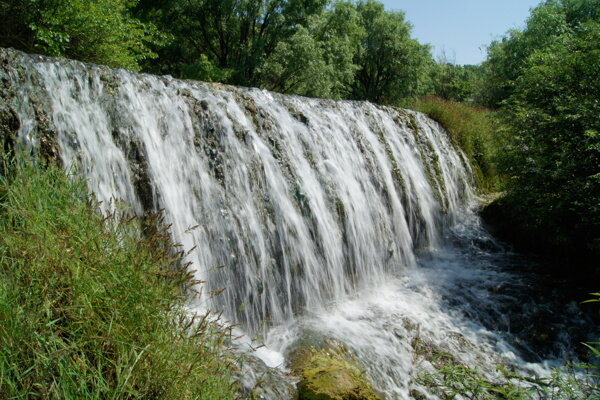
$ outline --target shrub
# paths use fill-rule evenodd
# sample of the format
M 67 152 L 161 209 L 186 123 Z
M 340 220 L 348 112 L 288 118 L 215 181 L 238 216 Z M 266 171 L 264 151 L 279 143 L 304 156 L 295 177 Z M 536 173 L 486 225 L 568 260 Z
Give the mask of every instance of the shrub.
M 506 140 L 499 165 L 506 177 L 507 201 L 519 217 L 522 228 L 536 236 L 549 249 L 556 249 L 570 255 L 581 255 L 592 265 L 600 253 L 600 120 L 598 116 L 598 94 L 600 90 L 597 67 L 600 62 L 600 22 L 591 22 L 580 26 L 577 32 L 567 33 L 560 37 L 560 43 L 534 53 L 527 61 L 527 66 L 515 83 L 514 92 L 500 114 L 507 128 Z

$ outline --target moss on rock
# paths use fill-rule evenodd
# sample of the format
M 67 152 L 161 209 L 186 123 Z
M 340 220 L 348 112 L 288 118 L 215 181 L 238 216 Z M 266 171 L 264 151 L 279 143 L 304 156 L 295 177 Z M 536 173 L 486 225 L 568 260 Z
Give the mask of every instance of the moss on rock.
M 358 366 L 355 360 L 341 348 L 328 348 L 326 349 L 301 349 L 293 359 L 293 370 L 301 377 L 298 386 L 298 400 L 380 400 L 381 396 L 375 391 L 365 374 Z

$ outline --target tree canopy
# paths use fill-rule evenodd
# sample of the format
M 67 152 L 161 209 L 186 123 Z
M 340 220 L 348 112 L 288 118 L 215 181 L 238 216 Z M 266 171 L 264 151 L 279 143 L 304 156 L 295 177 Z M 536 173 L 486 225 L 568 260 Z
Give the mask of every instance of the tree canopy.
M 519 207 L 517 211 L 532 231 L 543 231 L 548 241 L 557 245 L 575 242 L 600 255 L 600 115 L 599 111 L 600 75 L 600 23 L 595 21 L 581 24 L 577 30 L 560 35 L 551 45 L 530 55 L 513 85 L 512 92 L 503 111 L 503 118 L 508 128 L 506 148 L 502 165 L 508 180 L 507 184 L 512 202 Z
M 479 91 L 479 102 L 490 107 L 497 107 L 513 93 L 515 81 L 522 73 L 531 55 L 536 52 L 553 45 L 560 43 L 562 35 L 579 29 L 586 21 L 597 20 L 600 16 L 600 0 L 547 0 L 532 10 L 524 30 L 511 30 L 502 39 L 492 42 L 488 49 L 488 57 L 482 66 L 485 79 Z
M 158 73 L 169 73 L 180 77 L 212 81 L 217 80 L 239 85 L 256 86 L 278 91 L 319 97 L 364 99 L 380 102 L 393 102 L 419 93 L 420 78 L 431 58 L 428 48 L 410 37 L 411 27 L 404 19 L 403 13 L 385 11 L 383 5 L 373 0 L 355 2 L 349 1 L 305 0 L 201 0 L 197 1 L 179 0 L 146 1 L 138 5 L 136 13 L 142 19 L 155 24 L 174 38 L 168 45 L 158 50 L 159 60 L 147 64 L 147 70 Z
M 310 19 L 305 27 L 300 26 L 291 37 L 278 43 L 273 54 L 265 59 L 260 68 L 259 84 L 269 89 L 285 93 L 293 93 L 317 97 L 338 98 L 346 98 L 358 67 L 354 62 L 354 57 L 359 48 L 365 31 L 361 23 L 360 16 L 353 5 L 347 2 L 339 2 L 321 14 Z
M 488 50 L 488 58 L 483 64 L 475 98 L 484 104 L 498 109 L 500 138 L 497 161 L 499 170 L 503 177 L 506 195 L 502 201 L 509 212 L 513 231 L 520 239 L 538 250 L 553 255 L 567 255 L 572 260 L 576 258 L 583 264 L 599 259 L 600 249 L 600 68 L 600 0 L 547 0 L 534 9 L 524 29 L 511 31 L 502 39 L 492 43 Z
M 387 12 L 381 3 L 372 0 L 360 1 L 357 5 L 357 9 L 361 17 L 361 21 L 366 33 L 355 59 L 359 69 L 355 80 L 352 86 L 352 96 L 356 99 L 364 99 L 376 102 L 393 103 L 395 99 L 419 94 L 420 85 L 427 63 L 431 58 L 428 46 L 423 45 L 410 37 L 411 25 L 405 21 L 403 12 Z
M 452 83 L 440 88 L 432 84 L 437 66 L 431 56 L 429 47 L 410 37 L 412 28 L 402 12 L 387 12 L 382 4 L 375 0 L 81 0 L 5 0 L 0 5 L 0 16 L 5 23 L 0 27 L 0 45 L 53 56 L 63 56 L 85 61 L 184 78 L 260 87 L 280 92 L 338 99 L 358 99 L 390 104 L 400 104 L 405 99 L 438 91 L 458 99 L 466 96 L 459 87 L 463 82 L 454 77 Z
M 128 13 L 135 1 L 128 0 L 8 0 L 0 3 L 0 46 L 17 48 L 29 52 L 35 52 L 53 56 L 64 56 L 84 61 L 104 64 L 115 67 L 121 67 L 138 70 L 142 61 L 156 56 L 152 49 L 163 42 L 161 36 L 152 24 L 143 23 Z

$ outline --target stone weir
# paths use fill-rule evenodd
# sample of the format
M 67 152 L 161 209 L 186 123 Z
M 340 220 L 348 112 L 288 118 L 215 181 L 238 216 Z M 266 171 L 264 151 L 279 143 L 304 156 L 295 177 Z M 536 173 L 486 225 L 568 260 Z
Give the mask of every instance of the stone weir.
M 444 228 L 461 211 L 472 195 L 470 170 L 463 154 L 452 146 L 442 127 L 422 114 L 407 110 L 378 106 L 367 102 L 333 101 L 282 95 L 262 90 L 179 80 L 60 59 L 29 55 L 9 49 L 0 49 L 0 128 L 6 146 L 17 144 L 35 149 L 43 157 L 59 160 L 67 170 L 84 177 L 106 213 L 117 204 L 138 214 L 161 209 L 171 227 L 174 242 L 181 243 L 197 279 L 206 282 L 204 292 L 221 293 L 200 300 L 198 306 L 219 310 L 233 323 L 241 323 L 246 331 L 258 335 L 270 326 L 292 320 L 301 311 L 318 310 L 367 286 L 372 287 L 414 265 L 417 251 L 437 247 Z

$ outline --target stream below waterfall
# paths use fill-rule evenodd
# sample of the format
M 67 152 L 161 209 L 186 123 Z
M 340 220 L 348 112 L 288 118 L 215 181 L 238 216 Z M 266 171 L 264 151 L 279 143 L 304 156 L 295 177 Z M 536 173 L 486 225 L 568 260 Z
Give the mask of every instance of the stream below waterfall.
M 223 292 L 213 297 L 190 301 L 191 311 L 216 310 L 240 330 L 250 348 L 262 345 L 241 369 L 240 380 L 261 397 L 274 400 L 291 398 L 296 377 L 290 375 L 286 362 L 294 348 L 330 341 L 350 352 L 385 399 L 438 399 L 441 395 L 421 382 L 422 374 L 434 374 L 444 363 L 478 369 L 489 381 L 498 378 L 500 365 L 531 377 L 549 376 L 555 368 L 585 352 L 580 342 L 593 340 L 598 333 L 580 306 L 561 293 L 561 288 L 541 285 L 535 263 L 509 251 L 486 232 L 477 214 L 472 172 L 464 154 L 453 146 L 442 127 L 421 113 L 362 102 L 321 100 L 275 94 L 261 90 L 177 80 L 0 49 L 0 96 L 18 120 L 18 141 L 44 155 L 58 157 L 69 172 L 84 177 L 106 213 L 119 206 L 139 215 L 161 210 L 197 279 L 205 282 L 206 292 Z
M 585 310 L 567 294 L 559 283 L 542 283 L 541 265 L 524 256 L 512 252 L 507 245 L 497 241 L 484 229 L 476 212 L 478 205 L 474 204 L 467 208 L 455 224 L 447 229 L 442 247 L 419 252 L 415 267 L 387 277 L 343 300 L 328 304 L 320 311 L 308 311 L 292 323 L 279 325 L 271 329 L 263 340 L 268 350 L 260 349 L 255 353 L 272 367 L 285 367 L 285 357 L 299 344 L 308 345 L 326 340 L 341 344 L 353 354 L 386 399 L 438 398 L 440 393 L 422 385 L 419 378 L 422 374 L 434 374 L 439 367 L 436 357 L 447 357 L 454 364 L 476 369 L 493 382 L 502 382 L 498 368 L 507 368 L 531 378 L 549 378 L 554 370 L 563 368 L 566 361 L 577 362 L 579 356 L 585 356 L 584 341 L 594 341 L 598 334 L 594 329 L 590 309 Z M 281 389 L 281 380 L 273 380 L 275 387 L 269 387 L 269 375 L 258 369 L 246 375 L 246 386 L 266 385 L 259 393 L 270 399 L 284 398 L 290 393 Z M 532 393 L 530 398 L 551 398 L 546 395 Z M 556 399 L 578 398 L 554 393 Z M 261 373 L 268 378 L 261 382 Z

